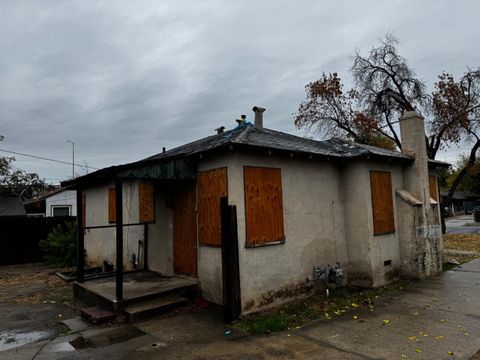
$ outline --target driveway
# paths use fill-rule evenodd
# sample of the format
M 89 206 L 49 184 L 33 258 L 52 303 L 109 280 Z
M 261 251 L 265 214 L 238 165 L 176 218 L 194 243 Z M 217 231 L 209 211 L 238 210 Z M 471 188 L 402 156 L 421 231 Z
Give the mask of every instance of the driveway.
M 1 359 L 74 359 L 186 359 L 205 360 L 248 359 L 252 360 L 287 359 L 469 359 L 480 347 L 480 260 L 475 260 L 454 270 L 443 273 L 436 278 L 414 283 L 404 288 L 387 293 L 377 298 L 373 309 L 359 307 L 344 315 L 337 316 L 330 320 L 319 320 L 292 331 L 257 337 L 245 335 L 236 329 L 224 326 L 214 309 L 195 313 L 152 319 L 137 324 L 103 328 L 93 328 L 71 333 L 66 336 L 54 336 L 47 340 L 0 352 Z
M 446 219 L 445 221 L 446 229 L 446 233 L 451 234 L 460 234 L 458 233 L 467 234 L 480 234 L 480 223 L 475 223 L 472 215 L 461 215 L 463 216 L 458 216 Z

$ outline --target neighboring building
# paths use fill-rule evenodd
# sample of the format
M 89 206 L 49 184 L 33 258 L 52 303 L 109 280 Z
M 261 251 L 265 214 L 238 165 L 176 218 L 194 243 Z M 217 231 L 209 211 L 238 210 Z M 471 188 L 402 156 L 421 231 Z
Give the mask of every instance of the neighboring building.
M 37 198 L 24 203 L 27 210 L 28 216 L 40 216 L 44 217 L 67 216 L 76 216 L 77 207 L 76 204 L 76 191 L 70 187 L 60 187 L 47 193 L 43 194 Z
M 26 212 L 21 199 L 18 197 L 10 197 L 0 196 L 0 218 L 26 217 Z
M 476 194 L 468 191 L 456 191 L 453 196 L 450 207 L 447 211 L 449 215 L 454 216 L 458 214 L 470 214 L 473 212 L 473 208 L 480 205 L 480 194 Z M 447 191 L 441 191 L 441 198 L 444 199 L 447 197 L 448 193 Z
M 216 134 L 134 163 L 106 168 L 70 181 L 81 191 L 86 263 L 90 265 L 100 265 L 105 261 L 116 264 L 116 241 L 115 228 L 104 226 L 115 223 L 117 214 L 123 213 L 123 248 L 123 264 L 118 263 L 127 270 L 133 267 L 132 258 L 137 258 L 140 266 L 148 264 L 149 269 L 165 275 L 181 274 L 198 278 L 204 298 L 218 304 L 223 304 L 222 243 L 220 199 L 226 197 L 229 205 L 236 205 L 239 281 L 242 314 L 246 314 L 287 301 L 307 290 L 328 266 L 338 263 L 343 273 L 343 284 L 371 287 L 382 286 L 399 277 L 423 278 L 440 272 L 442 268 L 442 239 L 440 231 L 436 169 L 449 164 L 427 160 L 423 118 L 409 111 L 400 120 L 403 153 L 353 143 L 337 139 L 317 141 L 263 128 L 263 109 L 255 107 L 255 124 L 240 120 L 238 126 L 228 132 L 219 127 Z M 116 204 L 116 189 L 122 189 L 122 205 Z M 148 240 L 148 252 L 143 250 Z

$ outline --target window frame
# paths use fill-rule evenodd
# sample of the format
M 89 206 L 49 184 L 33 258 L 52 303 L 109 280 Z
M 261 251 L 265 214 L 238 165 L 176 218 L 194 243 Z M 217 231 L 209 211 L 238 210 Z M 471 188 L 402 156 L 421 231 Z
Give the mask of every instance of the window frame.
M 51 216 L 54 217 L 71 216 L 72 212 L 71 205 L 51 205 Z M 55 209 L 59 209 L 57 208 L 67 208 L 68 210 L 68 215 L 55 215 L 54 213 Z

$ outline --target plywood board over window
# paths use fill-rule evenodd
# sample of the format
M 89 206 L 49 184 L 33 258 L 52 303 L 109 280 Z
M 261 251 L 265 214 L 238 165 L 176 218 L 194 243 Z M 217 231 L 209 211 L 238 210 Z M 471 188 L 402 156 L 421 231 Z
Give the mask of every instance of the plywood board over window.
M 246 220 L 246 246 L 257 246 L 272 243 L 282 242 L 285 240 L 284 229 L 282 188 L 281 169 L 275 168 L 254 167 L 244 166 L 244 173 L 245 212 Z
M 371 171 L 370 174 L 371 192 L 374 230 L 374 235 L 386 234 L 395 232 L 394 213 L 392 191 L 391 173 L 382 171 Z
M 434 200 L 438 202 L 437 184 L 437 180 L 436 176 L 432 175 L 429 175 L 429 187 L 430 197 L 434 199 Z
M 199 172 L 197 176 L 198 208 L 199 243 L 202 245 L 221 246 L 221 219 L 220 198 L 228 196 L 228 191 L 227 168 L 218 168 L 216 169 Z
M 139 184 L 139 222 L 144 223 L 151 222 L 155 222 L 155 209 L 154 202 L 155 204 L 154 191 L 154 184 L 152 181 L 142 180 Z
M 108 222 L 111 223 L 115 223 L 116 221 L 116 193 L 115 188 L 109 188 L 108 191 Z

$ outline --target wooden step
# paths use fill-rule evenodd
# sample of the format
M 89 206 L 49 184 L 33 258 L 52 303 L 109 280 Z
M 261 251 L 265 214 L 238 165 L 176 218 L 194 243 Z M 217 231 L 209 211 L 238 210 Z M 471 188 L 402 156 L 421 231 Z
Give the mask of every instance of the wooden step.
M 187 303 L 188 299 L 178 295 L 172 294 L 168 295 L 135 303 L 130 305 L 126 308 L 124 310 L 127 316 L 127 320 L 132 322 L 152 316 L 163 314 L 176 308 Z

